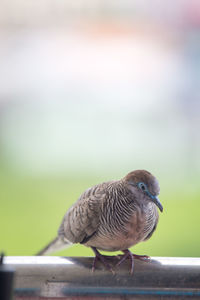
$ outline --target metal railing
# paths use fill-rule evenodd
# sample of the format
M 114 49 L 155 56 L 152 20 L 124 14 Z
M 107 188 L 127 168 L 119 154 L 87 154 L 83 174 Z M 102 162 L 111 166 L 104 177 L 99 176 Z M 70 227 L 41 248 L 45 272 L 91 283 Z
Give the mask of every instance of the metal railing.
M 68 299 L 80 299 L 84 298 L 91 299 L 105 299 L 109 298 L 120 299 L 151 299 L 160 298 L 169 299 L 179 298 L 183 299 L 194 298 L 200 298 L 200 258 L 188 258 L 152 257 L 151 261 L 147 261 L 135 260 L 134 274 L 130 276 L 130 262 L 126 260 L 120 267 L 116 267 L 114 275 L 103 267 L 101 263 L 97 263 L 97 268 L 93 274 L 91 268 L 93 258 L 89 257 L 65 257 L 45 256 L 43 257 L 5 257 L 5 263 L 16 270 L 15 283 L 15 299 Z M 112 257 L 110 263 L 114 266 L 117 262 L 117 258 Z

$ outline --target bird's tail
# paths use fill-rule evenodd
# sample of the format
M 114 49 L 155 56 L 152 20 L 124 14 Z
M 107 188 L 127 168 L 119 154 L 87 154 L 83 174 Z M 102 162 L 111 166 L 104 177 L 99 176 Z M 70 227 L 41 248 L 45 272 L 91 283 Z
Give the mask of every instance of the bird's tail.
M 49 254 L 53 252 L 55 252 L 66 248 L 72 245 L 72 243 L 59 237 L 56 237 L 55 239 L 51 241 L 48 245 L 36 254 L 36 256 L 39 256 Z

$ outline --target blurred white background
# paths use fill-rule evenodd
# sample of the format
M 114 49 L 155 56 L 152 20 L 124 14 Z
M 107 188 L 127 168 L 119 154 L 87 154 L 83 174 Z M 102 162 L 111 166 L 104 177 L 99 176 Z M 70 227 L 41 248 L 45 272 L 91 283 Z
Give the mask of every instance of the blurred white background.
M 2 1 L 0 32 L 0 132 L 1 155 L 10 167 L 29 174 L 86 173 L 122 172 L 138 168 L 144 168 L 169 174 L 175 170 L 180 174 L 198 172 L 200 166 L 199 151 L 199 121 L 200 41 L 199 37 L 200 17 L 200 1 L 169 1 L 165 2 L 151 1 L 151 5 L 146 1 L 41 1 Z

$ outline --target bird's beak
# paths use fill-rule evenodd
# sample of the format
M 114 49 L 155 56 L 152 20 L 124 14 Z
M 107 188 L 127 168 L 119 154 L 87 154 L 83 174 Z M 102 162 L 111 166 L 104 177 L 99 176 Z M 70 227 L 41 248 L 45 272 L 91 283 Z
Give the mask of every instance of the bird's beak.
M 160 210 L 162 213 L 163 211 L 163 207 L 158 197 L 156 196 L 152 196 L 152 198 L 151 196 L 152 200 L 155 204 Z

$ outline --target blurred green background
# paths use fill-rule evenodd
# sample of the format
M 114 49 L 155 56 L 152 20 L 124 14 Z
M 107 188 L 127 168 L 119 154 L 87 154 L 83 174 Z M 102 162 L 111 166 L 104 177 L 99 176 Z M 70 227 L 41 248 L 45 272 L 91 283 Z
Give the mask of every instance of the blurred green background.
M 129 172 L 136 169 L 146 169 L 151 172 L 158 178 L 161 188 L 160 199 L 164 208 L 156 231 L 149 241 L 139 244 L 132 249 L 135 253 L 156 256 L 200 256 L 199 232 L 200 190 L 199 186 L 200 174 L 200 142 L 199 138 L 200 126 L 200 6 L 198 1 L 170 1 L 166 3 L 154 1 L 78 1 L 75 6 L 74 1 L 43 1 L 39 3 L 22 1 L 18 4 L 13 0 L 3 2 L 3 8 L 0 12 L 1 21 L 0 26 L 0 161 L 0 249 L 8 255 L 33 255 L 46 245 L 54 236 L 66 211 L 86 188 L 101 182 L 123 177 Z M 94 255 L 91 250 L 81 245 L 76 245 L 56 254 L 70 256 Z
M 59 225 L 66 210 L 78 197 L 83 190 L 92 185 L 102 181 L 101 177 L 87 177 L 45 178 L 30 178 L 18 177 L 7 174 L 1 175 L 1 185 L 0 194 L 3 205 L 1 205 L 1 248 L 9 255 L 33 255 L 37 252 L 55 236 Z M 161 190 L 160 198 L 164 207 L 164 212 L 160 215 L 160 219 L 158 227 L 151 239 L 134 247 L 133 252 L 140 254 L 146 254 L 154 256 L 199 256 L 200 246 L 198 237 L 199 225 L 199 194 L 196 188 L 199 182 L 192 181 L 191 186 L 186 182 L 178 179 L 171 185 L 166 184 L 166 178 L 160 176 Z M 54 255 L 76 256 L 77 255 L 92 255 L 92 250 L 81 245 L 76 245 Z M 104 180 L 109 180 L 108 176 L 105 176 Z

